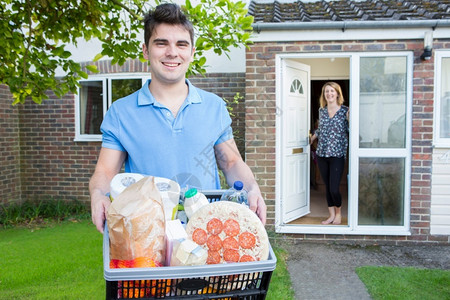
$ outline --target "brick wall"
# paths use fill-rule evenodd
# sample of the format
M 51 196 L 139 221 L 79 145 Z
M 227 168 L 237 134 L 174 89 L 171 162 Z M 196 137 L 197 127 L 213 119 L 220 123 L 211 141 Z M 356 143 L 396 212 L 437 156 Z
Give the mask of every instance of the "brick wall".
M 275 54 L 280 53 L 287 53 L 373 51 L 413 51 L 414 55 L 413 96 L 413 117 L 411 188 L 411 236 L 394 237 L 390 236 L 303 235 L 295 235 L 295 238 L 305 239 L 344 240 L 399 242 L 450 242 L 447 236 L 429 236 L 430 220 L 431 180 L 433 117 L 434 59 L 423 61 L 419 58 L 423 51 L 423 40 L 402 41 L 390 40 L 391 41 L 337 42 L 322 42 L 256 43 L 250 47 L 246 54 L 247 61 L 246 74 L 246 144 L 247 162 L 254 172 L 261 187 L 268 206 L 268 223 L 274 223 L 275 201 L 275 116 L 276 112 L 275 77 Z M 450 41 L 435 41 L 434 49 L 450 48 Z
M 93 172 L 99 150 L 100 142 L 74 142 L 75 134 L 75 114 L 74 95 L 68 94 L 62 98 L 58 98 L 49 92 L 49 99 L 45 100 L 40 105 L 28 100 L 20 109 L 21 145 L 21 154 L 22 158 L 20 166 L 22 177 L 22 200 L 31 200 L 54 199 L 68 200 L 77 199 L 81 201 L 88 201 L 88 185 L 89 179 Z
M 60 199 L 65 200 L 76 199 L 89 203 L 88 185 L 89 179 L 94 170 L 101 143 L 97 142 L 75 142 L 75 97 L 71 93 L 62 98 L 58 98 L 52 93 L 48 93 L 49 98 L 39 105 L 29 101 L 23 105 L 11 106 L 12 99 L 7 86 L 0 86 L 0 148 L 2 152 L 0 170 L 0 189 L 1 203 L 10 200 L 17 201 L 47 199 Z M 227 99 L 232 99 L 237 92 L 245 96 L 245 75 L 237 73 L 229 74 L 209 74 L 204 77 L 194 77 L 190 79 L 194 84 Z M 97 63 L 100 73 L 137 72 L 148 72 L 147 64 L 136 61 L 131 61 L 122 66 L 110 66 L 108 62 L 101 61 Z M 234 106 L 233 128 L 237 134 L 236 139 L 242 141 L 245 130 L 243 100 L 238 105 Z M 244 153 L 243 142 L 240 142 L 240 151 Z
M 11 105 L 11 95 L 8 88 L 4 85 L 0 85 L 0 169 L 0 204 L 4 203 L 20 201 L 21 197 L 20 164 L 20 151 L 19 142 L 20 140 L 19 131 L 18 108 Z

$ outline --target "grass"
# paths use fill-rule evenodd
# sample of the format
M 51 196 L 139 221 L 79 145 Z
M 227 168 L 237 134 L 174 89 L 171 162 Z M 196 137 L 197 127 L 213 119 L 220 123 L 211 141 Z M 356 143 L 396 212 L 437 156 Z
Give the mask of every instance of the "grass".
M 356 273 L 366 286 L 372 299 L 376 300 L 381 299 L 412 300 L 417 299 L 438 300 L 446 300 L 450 299 L 450 270 L 426 269 L 421 269 L 409 267 L 405 268 L 399 267 L 388 267 L 364 266 L 356 269 Z
M 105 297 L 105 286 L 103 278 L 102 255 L 102 235 L 98 233 L 89 220 L 71 221 L 49 224 L 44 228 L 35 228 L 19 227 L 0 230 L 0 251 L 2 258 L 0 262 L 0 299 L 101 299 Z
M 268 293 L 266 299 L 271 300 L 278 300 L 276 299 L 285 300 L 291 300 L 295 299 L 294 291 L 292 287 L 290 275 L 287 269 L 286 260 L 288 256 L 287 251 L 283 249 L 278 247 L 273 247 L 274 251 L 277 258 L 277 264 L 275 269 L 272 275 Z

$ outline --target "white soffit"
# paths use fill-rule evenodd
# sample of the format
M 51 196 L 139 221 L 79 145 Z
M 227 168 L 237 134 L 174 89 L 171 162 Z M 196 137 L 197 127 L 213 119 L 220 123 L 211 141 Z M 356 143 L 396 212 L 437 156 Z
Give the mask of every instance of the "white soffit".
M 432 30 L 432 28 L 402 28 L 398 29 L 394 28 L 355 29 L 349 29 L 343 30 L 339 28 L 334 29 L 314 29 L 292 30 L 264 30 L 258 33 L 255 30 L 252 35 L 252 41 L 257 42 L 279 42 L 283 41 L 287 42 L 292 41 L 326 41 L 359 40 L 374 40 L 407 39 L 423 39 L 426 32 Z M 433 32 L 433 39 L 444 38 L 450 38 L 450 28 L 446 27 L 447 28 L 436 28 Z

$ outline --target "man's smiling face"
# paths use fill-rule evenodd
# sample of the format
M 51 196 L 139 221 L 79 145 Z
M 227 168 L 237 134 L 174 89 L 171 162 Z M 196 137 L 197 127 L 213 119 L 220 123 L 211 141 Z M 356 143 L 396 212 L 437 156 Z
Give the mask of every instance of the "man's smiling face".
M 185 75 L 188 68 L 193 59 L 194 49 L 190 41 L 190 36 L 188 31 L 179 25 L 171 25 L 163 23 L 157 26 L 150 39 L 148 45 L 143 44 L 143 50 L 144 58 L 150 61 L 150 64 L 152 79 L 164 84 L 170 84 L 177 83 L 185 80 Z

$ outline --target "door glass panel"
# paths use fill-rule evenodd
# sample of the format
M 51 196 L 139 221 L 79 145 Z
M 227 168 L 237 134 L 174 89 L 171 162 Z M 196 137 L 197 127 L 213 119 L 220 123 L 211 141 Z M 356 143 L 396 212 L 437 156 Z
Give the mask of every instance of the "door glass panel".
M 442 71 L 441 78 L 441 101 L 440 114 L 440 138 L 450 138 L 450 58 L 443 58 L 441 66 Z
M 358 225 L 380 225 L 393 226 L 404 225 L 404 208 L 405 158 L 360 158 L 359 169 L 359 190 Z
M 142 80 L 140 79 L 112 79 L 111 82 L 112 94 L 111 98 L 112 102 L 113 102 L 121 98 L 129 95 L 138 90 L 142 87 Z
M 80 93 L 80 134 L 101 134 L 100 127 L 101 123 L 103 119 L 103 81 L 87 81 L 81 82 Z
M 294 79 L 291 84 L 290 91 L 292 93 L 304 94 L 303 87 L 299 79 Z
M 404 148 L 406 144 L 405 138 L 406 126 L 405 118 L 406 106 L 406 70 L 406 57 L 365 57 L 361 59 L 360 78 L 360 119 L 359 126 L 360 134 L 359 138 L 360 148 Z

